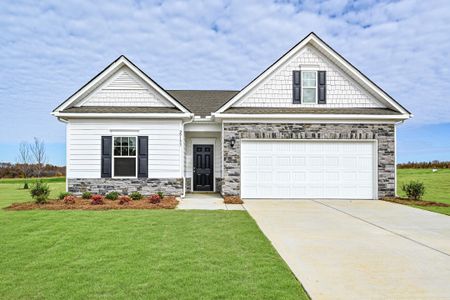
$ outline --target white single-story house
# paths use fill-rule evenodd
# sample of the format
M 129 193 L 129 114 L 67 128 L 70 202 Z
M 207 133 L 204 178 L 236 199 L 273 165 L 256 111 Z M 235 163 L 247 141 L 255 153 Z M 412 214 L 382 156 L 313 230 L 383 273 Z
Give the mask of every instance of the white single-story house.
M 67 190 L 76 193 L 87 191 L 102 193 L 115 190 L 125 194 L 136 190 L 146 194 L 162 191 L 168 194 L 183 196 L 188 192 L 209 191 L 243 198 L 374 199 L 396 195 L 396 125 L 411 117 L 411 113 L 375 84 L 312 32 L 280 58 L 240 91 L 208 90 L 165 90 L 124 56 L 120 57 L 55 109 L 52 114 L 66 124 L 67 150 Z

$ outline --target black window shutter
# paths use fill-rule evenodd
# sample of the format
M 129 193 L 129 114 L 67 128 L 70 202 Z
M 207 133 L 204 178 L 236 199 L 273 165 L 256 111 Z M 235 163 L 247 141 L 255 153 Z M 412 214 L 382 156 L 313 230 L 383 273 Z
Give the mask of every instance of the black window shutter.
M 296 104 L 300 104 L 301 102 L 301 71 L 295 71 L 294 69 L 293 74 L 293 103 Z
M 138 139 L 138 177 L 141 178 L 148 178 L 148 136 L 139 136 Z
M 112 154 L 112 136 L 102 136 L 101 139 L 101 178 L 111 178 Z
M 318 104 L 326 104 L 326 71 L 318 71 Z

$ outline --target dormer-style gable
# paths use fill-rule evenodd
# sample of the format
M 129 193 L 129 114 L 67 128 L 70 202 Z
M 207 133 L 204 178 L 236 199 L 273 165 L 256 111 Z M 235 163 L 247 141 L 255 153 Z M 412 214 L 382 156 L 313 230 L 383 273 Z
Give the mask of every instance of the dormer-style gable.
M 250 108 L 266 111 L 270 114 L 271 108 L 275 111 L 282 111 L 294 114 L 299 113 L 303 110 L 308 111 L 314 110 L 314 114 L 320 114 L 321 109 L 326 109 L 326 111 L 342 109 L 348 111 L 352 109 L 384 109 L 392 111 L 406 119 L 410 117 L 410 113 L 318 37 L 313 33 L 311 33 L 284 55 L 220 108 L 214 115 L 222 115 L 233 112 L 244 111 L 250 112 Z
M 52 113 L 56 116 L 68 116 L 68 114 L 95 113 L 101 114 L 140 113 L 146 114 L 153 113 L 177 113 L 190 115 L 190 111 L 186 108 L 174 98 L 124 56 L 121 56 L 85 85 L 55 109 Z

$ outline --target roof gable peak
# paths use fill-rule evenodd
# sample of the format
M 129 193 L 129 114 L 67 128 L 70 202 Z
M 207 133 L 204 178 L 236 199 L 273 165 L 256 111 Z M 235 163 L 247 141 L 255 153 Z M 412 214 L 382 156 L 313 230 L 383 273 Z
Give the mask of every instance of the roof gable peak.
M 218 114 L 222 113 L 242 99 L 257 86 L 268 78 L 283 65 L 289 61 L 307 46 L 310 45 L 315 49 L 322 53 L 326 57 L 331 58 L 334 64 L 346 72 L 348 76 L 354 80 L 365 89 L 371 93 L 381 103 L 385 106 L 409 117 L 410 113 L 390 96 L 356 68 L 315 34 L 314 32 L 311 32 L 282 56 L 247 85 L 237 94 L 226 103 L 219 108 L 214 114 Z
M 86 96 L 90 95 L 92 93 L 103 84 L 112 76 L 124 67 L 131 72 L 133 76 L 137 79 L 148 85 L 153 89 L 166 101 L 183 112 L 190 113 L 190 111 L 169 94 L 165 90 L 127 58 L 125 55 L 121 55 L 114 61 L 98 74 L 72 95 L 56 108 L 53 110 L 53 114 L 57 113 L 80 101 L 84 101 Z

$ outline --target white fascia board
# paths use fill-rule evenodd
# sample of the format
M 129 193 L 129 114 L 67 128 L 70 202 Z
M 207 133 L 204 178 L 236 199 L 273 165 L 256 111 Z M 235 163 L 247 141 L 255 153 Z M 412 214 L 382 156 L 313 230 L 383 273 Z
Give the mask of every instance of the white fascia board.
M 81 89 L 60 105 L 53 112 L 58 112 L 65 109 L 74 102 L 78 100 L 87 94 L 91 92 L 107 77 L 114 73 L 122 67 L 125 66 L 132 70 L 136 74 L 146 83 L 149 85 L 164 97 L 168 101 L 172 104 L 177 108 L 186 113 L 190 113 L 189 111 L 171 96 L 144 73 L 140 70 L 124 56 L 121 56 L 118 60 L 113 63 L 105 70 L 98 75 L 94 79 Z
M 392 121 L 404 120 L 410 118 L 410 115 L 406 114 L 400 115 L 360 115 L 344 114 L 340 115 L 326 114 L 214 114 L 215 118 L 220 119 L 265 119 L 302 120 L 394 120 Z
M 193 114 L 189 113 L 64 113 L 54 112 L 51 114 L 59 118 L 119 118 L 124 119 L 122 118 L 131 119 L 136 118 L 147 119 L 158 118 L 156 119 L 173 118 L 191 118 Z

